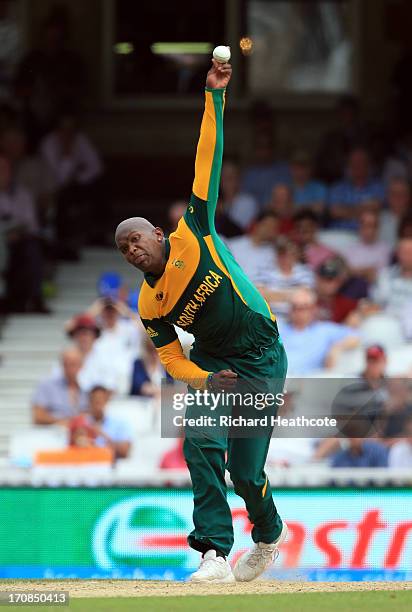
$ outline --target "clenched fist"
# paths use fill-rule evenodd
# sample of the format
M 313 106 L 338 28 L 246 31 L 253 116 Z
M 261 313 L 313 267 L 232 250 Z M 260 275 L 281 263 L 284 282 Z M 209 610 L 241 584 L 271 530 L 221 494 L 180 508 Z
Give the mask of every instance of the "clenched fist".
M 222 391 L 226 391 L 234 389 L 237 379 L 237 374 L 229 369 L 225 369 L 215 373 L 210 377 L 208 386 L 208 390 L 213 392 Z
M 212 66 L 207 75 L 206 81 L 206 85 L 208 88 L 215 89 L 226 88 L 230 80 L 232 72 L 232 66 L 228 63 L 222 64 L 213 59 L 212 62 Z

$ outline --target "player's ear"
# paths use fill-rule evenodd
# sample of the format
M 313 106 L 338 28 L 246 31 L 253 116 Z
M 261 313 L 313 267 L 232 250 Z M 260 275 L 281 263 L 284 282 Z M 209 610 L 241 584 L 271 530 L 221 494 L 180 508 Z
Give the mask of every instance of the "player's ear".
M 161 227 L 155 227 L 154 230 L 153 230 L 156 236 L 156 240 L 159 242 L 162 242 L 164 238 L 164 233 Z

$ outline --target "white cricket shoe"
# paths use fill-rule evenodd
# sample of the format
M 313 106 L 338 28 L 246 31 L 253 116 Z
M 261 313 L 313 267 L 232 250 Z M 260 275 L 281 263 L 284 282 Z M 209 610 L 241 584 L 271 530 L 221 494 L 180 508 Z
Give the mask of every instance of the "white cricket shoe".
M 225 583 L 231 583 L 235 582 L 231 567 L 225 558 L 216 556 L 216 550 L 209 550 L 204 555 L 200 563 L 199 569 L 190 576 L 189 580 L 193 582 Z
M 287 523 L 283 523 L 283 527 L 280 535 L 274 542 L 269 544 L 261 542 L 256 543 L 253 547 L 244 553 L 238 560 L 233 571 L 236 581 L 252 581 L 264 572 L 275 561 L 279 554 L 279 547 L 285 540 L 288 533 Z

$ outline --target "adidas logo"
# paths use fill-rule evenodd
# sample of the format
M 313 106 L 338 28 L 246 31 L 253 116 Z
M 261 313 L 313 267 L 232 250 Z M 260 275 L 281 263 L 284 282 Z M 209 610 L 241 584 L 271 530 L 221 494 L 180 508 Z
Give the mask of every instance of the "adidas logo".
M 159 335 L 153 328 L 149 327 L 146 330 L 150 338 L 153 338 Z

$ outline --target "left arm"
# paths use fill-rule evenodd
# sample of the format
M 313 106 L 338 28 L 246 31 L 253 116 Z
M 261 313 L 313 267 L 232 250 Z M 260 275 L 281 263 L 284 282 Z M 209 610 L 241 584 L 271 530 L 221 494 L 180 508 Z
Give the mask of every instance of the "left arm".
M 105 441 L 106 445 L 113 450 L 116 458 L 126 458 L 129 454 L 131 447 L 131 441 L 127 440 L 114 441 L 108 434 L 104 432 L 100 426 L 95 426 L 95 432 L 97 436 L 101 436 Z

